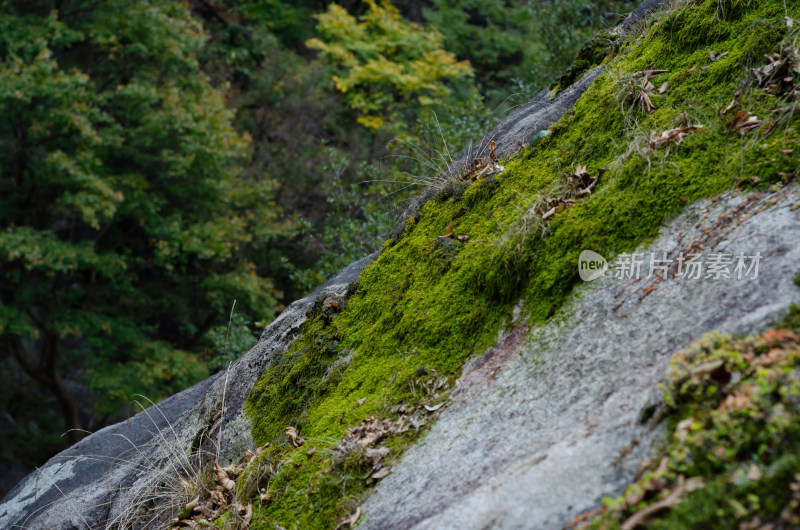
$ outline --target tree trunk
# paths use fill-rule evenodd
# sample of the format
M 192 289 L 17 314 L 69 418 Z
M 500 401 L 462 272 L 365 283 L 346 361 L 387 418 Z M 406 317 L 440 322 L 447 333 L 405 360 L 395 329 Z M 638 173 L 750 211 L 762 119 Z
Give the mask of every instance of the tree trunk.
M 21 367 L 31 378 L 47 387 L 55 396 L 61 408 L 70 443 L 75 443 L 85 436 L 80 423 L 77 405 L 74 398 L 56 369 L 59 353 L 57 338 L 53 333 L 46 333 L 44 349 L 41 362 L 37 363 L 19 337 L 15 337 L 12 344 L 12 352 Z

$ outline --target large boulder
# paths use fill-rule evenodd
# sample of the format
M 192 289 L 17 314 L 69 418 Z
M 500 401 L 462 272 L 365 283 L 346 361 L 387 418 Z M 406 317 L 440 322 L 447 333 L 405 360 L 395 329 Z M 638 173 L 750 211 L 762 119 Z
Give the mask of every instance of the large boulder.
M 630 483 L 643 459 L 653 456 L 661 429 L 639 421 L 647 407 L 659 402 L 658 382 L 666 375 L 671 356 L 709 331 L 749 335 L 775 324 L 792 302 L 800 302 L 800 289 L 792 283 L 800 261 L 800 209 L 792 207 L 800 201 L 800 187 L 794 186 L 755 197 L 731 192 L 714 201 L 700 201 L 663 229 L 659 237 L 637 253 L 673 256 L 699 246 L 711 253 L 761 255 L 758 277 L 659 281 L 654 278 L 630 282 L 608 274 L 579 288 L 562 314 L 544 327 L 529 329 L 524 322 L 502 336 L 497 345 L 464 369 L 453 401 L 425 438 L 405 453 L 401 461 L 364 504 L 365 528 L 560 528 L 581 513 L 599 507 L 601 498 L 616 496 Z
M 710 331 L 747 335 L 773 326 L 800 294 L 792 282 L 800 260 L 800 187 L 791 182 L 794 173 L 775 169 L 792 156 L 792 149 L 749 156 L 748 163 L 782 176 L 771 187 L 753 188 L 760 179 L 715 180 L 706 171 L 719 166 L 702 148 L 684 172 L 696 170 L 695 180 L 682 179 L 694 196 L 684 196 L 681 187 L 660 181 L 658 188 L 677 206 L 660 210 L 659 198 L 640 192 L 650 179 L 663 178 L 668 157 L 690 134 L 701 134 L 706 128 L 691 124 L 688 112 L 696 109 L 673 108 L 658 116 L 658 132 L 627 130 L 637 125 L 620 119 L 614 131 L 592 130 L 610 111 L 609 100 L 645 121 L 651 111 L 641 94 L 654 93 L 649 71 L 613 72 L 614 52 L 603 64 L 588 65 L 574 83 L 544 92 L 517 110 L 465 153 L 455 163 L 470 165 L 493 144 L 498 157 L 511 157 L 551 126 L 565 144 L 523 151 L 510 184 L 499 173 L 496 178 L 457 180 L 447 174 L 408 208 L 381 252 L 353 263 L 310 295 L 292 304 L 264 332 L 257 344 L 223 372 L 156 405 L 144 402 L 144 411 L 95 433 L 52 459 L 26 478 L 0 503 L 0 527 L 47 528 L 163 527 L 183 506 L 173 504 L 175 483 L 198 474 L 210 460 L 223 465 L 239 461 L 268 437 L 246 404 L 261 376 L 281 363 L 291 363 L 285 353 L 325 359 L 299 375 L 296 415 L 283 415 L 270 432 L 288 428 L 273 457 L 316 468 L 296 480 L 309 486 L 301 492 L 313 496 L 310 476 L 328 475 L 335 464 L 315 452 L 319 446 L 331 454 L 356 445 L 357 429 L 346 424 L 367 399 L 350 399 L 360 392 L 360 380 L 353 391 L 314 418 L 335 425 L 310 451 L 301 445 L 295 427 L 307 420 L 314 400 L 336 388 L 335 375 L 358 363 L 358 351 L 339 349 L 339 335 L 311 336 L 329 327 L 359 294 L 359 285 L 372 271 L 371 288 L 381 286 L 377 276 L 396 274 L 391 304 L 401 304 L 413 270 L 428 267 L 433 272 L 421 280 L 435 294 L 436 282 L 481 252 L 480 244 L 494 236 L 501 251 L 486 252 L 486 275 L 458 276 L 462 292 L 479 285 L 492 292 L 471 302 L 506 304 L 508 321 L 487 320 L 485 307 L 455 316 L 477 326 L 494 327 L 479 351 L 455 351 L 469 362 L 458 364 L 454 388 L 435 406 L 413 406 L 426 417 L 414 425 L 424 436 L 361 417 L 387 431 L 395 428 L 407 444 L 389 467 L 378 467 L 390 448 L 367 448 L 375 467 L 363 479 L 350 505 L 308 501 L 307 510 L 329 511 L 326 521 L 341 515 L 341 508 L 357 508 L 341 524 L 361 523 L 364 528 L 559 528 L 586 511 L 598 508 L 603 497 L 621 495 L 643 461 L 657 454 L 665 423 L 644 423 L 645 412 L 659 404 L 658 384 L 667 373 L 671 355 Z M 659 279 L 643 268 L 643 274 L 627 278 L 608 273 L 577 287 L 577 270 L 552 272 L 558 266 L 577 268 L 575 247 L 552 263 L 535 262 L 559 228 L 575 236 L 561 241 L 574 245 L 593 235 L 613 251 L 639 245 L 635 252 L 672 258 L 700 249 L 707 253 L 760 255 L 758 273 L 742 278 Z M 523 164 L 539 167 L 574 147 L 577 135 L 565 139 L 567 127 L 581 128 L 581 116 L 569 122 L 571 108 L 590 121 L 585 136 L 614 134 L 634 147 L 621 150 L 608 185 L 605 167 L 592 167 L 592 177 L 576 154 L 574 166 L 542 176 Z M 710 62 L 698 69 L 684 60 L 675 82 L 691 78 L 703 83 L 706 70 L 730 91 L 714 96 L 738 104 L 730 71 L 740 75 L 751 50 L 736 50 L 738 34 L 724 34 L 728 58 L 698 48 L 691 59 Z M 741 140 L 742 167 L 746 152 L 769 135 L 744 143 L 758 121 L 742 114 L 703 117 L 717 123 L 703 145 L 726 157 L 728 136 Z M 550 304 L 539 318 L 527 303 L 538 294 L 518 288 L 516 275 L 552 274 L 543 289 L 556 284 Z M 558 215 L 603 211 L 619 230 L 637 231 L 614 240 L 595 220 L 557 225 Z M 435 305 L 422 305 L 427 292 L 412 292 L 418 302 L 399 335 L 421 328 Z M 623 39 L 660 1 L 647 0 L 611 34 Z M 473 215 L 475 224 L 501 219 L 474 239 L 453 223 Z M 502 186 L 524 186 L 537 178 L 561 185 L 539 188 L 536 200 Z M 397 410 L 394 425 L 405 424 L 407 403 L 373 404 L 372 412 Z M 428 369 L 412 366 L 417 347 L 395 352 L 424 384 Z M 259 522 L 277 524 L 278 516 L 317 521 L 300 506 Z M 418 263 L 391 263 L 415 241 Z M 753 16 L 752 35 L 776 22 Z M 595 143 L 576 150 L 588 160 L 596 153 Z M 660 177 L 631 172 L 660 165 Z M 278 504 L 266 489 L 260 495 L 266 507 Z M 644 59 L 627 58 L 637 68 L 655 68 Z M 370 381 L 390 389 L 396 377 Z M 581 98 L 602 85 L 580 111 Z M 358 333 L 358 322 L 336 329 Z M 301 352 L 290 349 L 310 339 Z
M 143 498 L 154 505 L 160 493 L 147 494 L 160 482 L 195 464 L 190 459 L 192 442 L 202 435 L 219 448 L 219 458 L 228 462 L 239 459 L 248 450 L 254 448 L 250 423 L 242 405 L 258 377 L 270 363 L 273 352 L 287 348 L 306 319 L 306 313 L 315 303 L 333 294 L 343 292 L 357 278 L 360 271 L 375 258 L 374 254 L 349 266 L 307 297 L 293 303 L 265 330 L 257 344 L 226 370 L 117 424 L 102 429 L 54 457 L 41 468 L 24 479 L 0 502 L 0 527 L 22 526 L 26 528 L 68 529 L 77 528 L 96 528 L 134 519 Z M 533 133 L 546 129 L 558 120 L 603 69 L 598 66 L 585 74 L 582 79 L 553 98 L 545 90 L 497 126 L 478 145 L 488 144 L 490 138 L 496 142 L 501 153 L 509 153 L 522 141 L 527 142 Z M 415 212 L 421 201 L 417 201 L 402 215 L 403 220 Z

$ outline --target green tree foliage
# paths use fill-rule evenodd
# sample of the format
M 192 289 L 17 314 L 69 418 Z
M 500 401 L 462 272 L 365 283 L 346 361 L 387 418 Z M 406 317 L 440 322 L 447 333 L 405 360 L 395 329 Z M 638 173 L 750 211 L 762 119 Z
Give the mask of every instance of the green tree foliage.
M 248 159 L 241 161 L 245 175 L 269 175 L 276 183 L 275 200 L 288 215 L 284 223 L 293 227 L 293 236 L 273 240 L 263 247 L 255 262 L 259 274 L 275 278 L 288 303 L 306 293 L 305 284 L 297 281 L 298 274 L 319 261 L 318 245 L 307 244 L 303 228 L 310 225 L 321 230 L 330 223 L 331 204 L 326 197 L 329 175 L 324 170 L 329 158 L 321 148 L 322 141 L 349 155 L 347 159 L 372 162 L 380 155 L 380 142 L 365 128 L 356 123 L 340 92 L 328 88 L 330 81 L 325 65 L 309 56 L 317 54 L 304 46 L 311 11 L 325 9 L 326 3 L 300 2 L 289 3 L 266 1 L 221 0 L 213 3 L 200 1 L 192 3 L 193 12 L 210 37 L 198 56 L 202 69 L 208 73 L 213 83 L 227 91 L 229 105 L 235 112 L 234 124 L 238 130 L 252 136 L 252 148 Z M 349 184 L 356 178 L 354 169 L 348 167 L 342 178 Z M 294 20 L 303 20 L 306 25 L 296 25 Z
M 375 131 L 389 124 L 399 125 L 402 121 L 400 110 L 415 113 L 416 105 L 427 106 L 439 102 L 452 93 L 444 81 L 450 78 L 459 78 L 471 75 L 473 71 L 466 61 L 457 61 L 453 54 L 443 49 L 443 37 L 438 31 L 403 20 L 398 10 L 385 0 L 379 5 L 373 0 L 364 0 L 368 7 L 367 12 L 357 19 L 336 3 L 331 4 L 325 13 L 317 15 L 319 38 L 310 39 L 307 44 L 310 48 L 320 50 L 323 56 L 332 62 L 339 70 L 331 76 L 337 89 L 343 93 L 348 104 L 360 113 L 356 121 Z
M 0 414 L 0 458 L 23 455 L 26 464 L 36 464 L 61 446 L 64 426 L 97 428 L 114 419 L 135 391 L 156 399 L 186 387 L 241 354 L 258 331 L 282 306 L 321 283 L 339 268 L 376 250 L 409 196 L 503 115 L 488 111 L 517 91 L 525 97 L 545 87 L 567 66 L 585 38 L 617 17 L 633 0 L 395 0 L 391 3 L 314 0 L 107 0 L 0 0 L 0 378 L 21 381 L 1 389 L 0 402 L 16 421 L 16 435 L 9 438 L 4 414 Z
M 476 79 L 490 106 L 498 105 L 516 90 L 520 96 L 517 100 L 523 101 L 545 87 L 569 65 L 582 43 L 598 31 L 615 25 L 624 14 L 638 3 L 633 0 L 430 0 L 422 11 L 424 20 L 445 35 L 444 47 L 463 60 L 468 60 L 475 70 Z
M 363 169 L 356 164 L 333 170 L 331 164 L 316 162 L 315 166 L 330 180 L 319 185 L 328 204 L 322 226 L 313 217 L 300 223 L 301 243 L 319 257 L 317 263 L 300 265 L 285 257 L 293 281 L 308 289 L 319 283 L 330 272 L 378 248 L 364 233 L 384 233 L 391 225 L 392 211 L 386 203 L 400 203 L 450 162 L 460 152 L 497 122 L 507 108 L 503 101 L 522 102 L 546 86 L 569 65 L 584 41 L 599 29 L 617 23 L 633 0 L 578 0 L 529 2 L 516 0 L 430 0 L 422 2 L 395 1 L 395 5 L 356 0 L 329 5 L 327 11 L 317 16 L 319 37 L 308 41 L 309 48 L 320 50 L 322 62 L 332 65 L 328 74 L 347 104 L 358 111 L 358 121 L 377 133 L 373 140 L 383 143 L 380 171 L 383 181 L 394 182 L 395 186 L 356 186 L 352 181 L 363 182 Z M 411 66 L 434 48 L 447 56 L 448 66 L 470 63 L 474 76 L 462 70 L 459 75 L 438 77 L 435 98 L 409 96 L 402 83 L 414 88 L 422 86 Z M 360 160 L 346 146 L 339 146 L 342 157 Z M 397 136 L 399 141 L 389 142 L 382 132 Z M 333 181 L 343 181 L 343 185 L 330 186 Z
M 195 58 L 206 42 L 202 29 L 182 4 L 166 0 L 93 2 L 89 1 L 28 1 L 0 2 L 0 347 L 6 363 L 12 356 L 26 375 L 54 394 L 60 406 L 66 429 L 79 429 L 87 423 L 76 405 L 75 383 L 91 388 L 97 397 L 96 415 L 113 415 L 137 391 L 157 400 L 208 375 L 207 365 L 198 357 L 211 327 L 227 322 L 229 306 L 235 298 L 241 311 L 257 319 L 270 318 L 278 310 L 277 293 L 269 278 L 257 274 L 256 253 L 283 230 L 272 197 L 273 184 L 262 175 L 241 174 L 239 167 L 248 154 L 248 136 L 235 132 L 224 95 L 210 84 Z
M 295 221 L 294 237 L 271 242 L 257 262 L 259 273 L 278 278 L 288 302 L 323 281 L 341 263 L 348 263 L 376 250 L 375 238 L 362 235 L 386 232 L 396 211 L 417 187 L 407 175 L 421 181 L 435 172 L 430 166 L 444 166 L 445 150 L 455 155 L 502 117 L 505 108 L 499 104 L 511 96 L 515 103 L 547 86 L 571 61 L 584 39 L 597 29 L 617 21 L 629 0 L 567 0 L 563 2 L 507 0 L 427 0 L 420 2 L 397 0 L 392 5 L 343 0 L 332 6 L 323 0 L 220 0 L 213 3 L 197 0 L 190 4 L 211 38 L 200 54 L 201 63 L 216 85 L 229 84 L 230 105 L 236 109 L 236 128 L 253 136 L 253 152 L 243 171 L 248 174 L 268 174 L 280 184 L 275 197 Z M 380 68 L 409 73 L 403 54 L 419 56 L 420 36 L 437 34 L 436 49 L 455 53 L 457 62 L 470 61 L 476 76 L 438 78 L 436 104 L 421 105 L 419 98 L 425 91 L 403 97 Z M 368 123 L 376 115 L 384 126 L 376 131 L 357 123 L 359 116 Z M 352 109 L 352 102 L 377 106 L 374 116 Z M 333 169 L 329 149 L 334 150 L 348 162 Z M 318 34 L 312 34 L 308 20 L 317 12 Z M 349 81 L 345 93 L 337 89 L 333 77 Z M 327 53 L 314 53 L 321 46 L 344 59 L 341 63 Z M 412 42 L 401 50 L 393 48 L 392 40 Z M 375 171 L 392 184 L 371 182 Z M 310 36 L 312 48 L 303 45 Z M 385 48 L 384 61 L 377 53 Z
M 396 219 L 395 212 L 380 200 L 391 192 L 378 167 L 363 162 L 357 171 L 356 179 L 347 179 L 346 174 L 352 163 L 341 151 L 326 145 L 322 149 L 328 159 L 320 169 L 330 177 L 323 185 L 323 192 L 328 202 L 328 212 L 325 225 L 320 230 L 305 219 L 299 219 L 301 242 L 309 248 L 313 248 L 321 258 L 315 267 L 301 267 L 285 258 L 285 265 L 290 272 L 292 280 L 304 291 L 309 292 L 352 262 L 373 252 L 380 247 Z

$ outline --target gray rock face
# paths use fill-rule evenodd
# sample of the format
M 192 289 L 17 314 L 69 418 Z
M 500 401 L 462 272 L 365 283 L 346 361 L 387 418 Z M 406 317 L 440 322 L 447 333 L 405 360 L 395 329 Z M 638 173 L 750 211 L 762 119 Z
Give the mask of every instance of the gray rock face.
M 136 415 L 128 420 L 98 431 L 53 458 L 37 472 L 31 474 L 13 489 L 0 504 L 0 528 L 63 529 L 107 528 L 122 521 L 128 521 L 151 527 L 164 526 L 136 516 L 140 505 L 155 502 L 187 471 L 197 466 L 189 456 L 193 442 L 205 440 L 205 447 L 226 462 L 240 459 L 248 449 L 254 449 L 249 419 L 244 414 L 244 402 L 255 381 L 268 365 L 274 353 L 288 346 L 305 320 L 307 311 L 318 298 L 344 290 L 378 254 L 373 254 L 347 267 L 307 297 L 293 303 L 265 331 L 257 344 L 226 370 Z
M 597 66 L 589 71 L 578 81 L 551 99 L 547 89 L 543 90 L 527 103 L 521 106 L 487 134 L 476 146 L 472 151 L 484 155 L 488 152 L 488 145 L 493 140 L 496 145 L 495 151 L 498 156 L 511 155 L 521 147 L 526 145 L 535 133 L 547 129 L 562 117 L 566 111 L 572 108 L 579 98 L 596 78 L 606 69 L 602 66 Z
M 529 332 L 521 325 L 501 339 L 493 350 L 466 370 L 459 387 L 459 397 L 425 441 L 410 451 L 393 475 L 383 482 L 365 507 L 368 528 L 445 527 L 518 526 L 534 513 L 544 527 L 597 502 L 597 496 L 616 489 L 631 475 L 624 462 L 620 469 L 610 467 L 608 457 L 635 436 L 649 436 L 630 422 L 644 396 L 639 393 L 661 374 L 667 353 L 699 332 L 744 316 L 740 308 L 759 308 L 750 325 L 757 326 L 773 317 L 793 291 L 784 289 L 771 307 L 764 306 L 760 292 L 777 292 L 774 285 L 752 284 L 747 299 L 728 299 L 719 323 L 707 312 L 705 317 L 671 325 L 676 335 L 665 337 L 657 352 L 641 357 L 639 349 L 611 350 L 609 345 L 623 338 L 632 342 L 658 319 L 634 303 L 611 313 L 607 301 L 612 284 L 608 278 L 596 282 L 576 303 L 575 314 L 584 315 L 574 324 Z M 345 290 L 377 253 L 351 265 L 307 297 L 292 304 L 263 334 L 258 343 L 227 370 L 122 422 L 99 431 L 48 461 L 41 469 L 25 478 L 0 503 L 0 528 L 64 529 L 105 528 L 125 521 L 156 525 L 136 516 L 138 508 L 155 502 L 178 476 L 197 465 L 188 456 L 197 443 L 217 454 L 223 463 L 240 459 L 254 444 L 243 404 L 255 381 L 271 361 L 274 352 L 289 347 L 313 303 L 321 297 Z M 511 115 L 459 159 L 463 162 L 495 141 L 497 154 L 509 154 L 560 118 L 602 71 L 598 66 L 552 100 L 545 90 Z M 664 0 L 646 0 L 618 29 L 621 33 Z M 428 198 L 424 193 L 400 218 L 398 227 Z M 572 330 L 578 325 L 594 339 L 584 342 Z M 674 300 L 692 299 L 692 292 L 675 291 Z M 559 391 L 549 396 L 550 376 Z M 596 306 L 580 304 L 597 295 Z M 542 480 L 542 474 L 559 478 L 560 482 Z M 664 285 L 658 291 L 688 288 Z M 490 376 L 502 367 L 503 377 Z M 784 242 L 768 245 L 773 252 Z M 778 287 L 787 283 L 782 275 Z
M 649 252 L 672 257 L 704 248 L 703 254 L 761 254 L 757 279 L 679 279 L 630 281 L 615 278 L 611 272 L 577 290 L 567 308 L 541 328 L 529 331 L 520 324 L 481 358 L 466 367 L 455 392 L 454 401 L 423 440 L 408 450 L 363 506 L 366 521 L 360 528 L 474 529 L 491 528 L 559 528 L 581 512 L 599 507 L 601 497 L 617 495 L 629 484 L 641 460 L 653 453 L 652 438 L 660 433 L 637 421 L 643 408 L 657 398 L 656 385 L 665 374 L 670 356 L 711 330 L 732 333 L 751 333 L 773 324 L 800 295 L 792 280 L 800 265 L 800 211 L 789 208 L 800 199 L 800 188 L 795 186 L 755 199 L 729 193 L 716 202 L 704 201 L 696 204 L 662 230 L 660 237 L 645 249 L 642 278 L 649 273 Z

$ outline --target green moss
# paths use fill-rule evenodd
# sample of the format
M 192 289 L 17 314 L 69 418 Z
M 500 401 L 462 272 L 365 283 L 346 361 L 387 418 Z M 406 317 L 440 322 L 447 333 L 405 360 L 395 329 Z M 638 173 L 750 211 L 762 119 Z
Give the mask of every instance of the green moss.
M 797 333 L 800 333 L 800 305 L 792 303 L 787 314 L 778 322 L 777 326 L 778 328 L 791 330 Z
M 456 259 L 458 252 L 461 248 L 461 243 L 451 238 L 443 237 L 439 237 L 434 241 L 433 248 L 433 253 L 436 257 L 438 261 L 438 265 L 444 270 L 448 268 Z
M 709 0 L 688 4 L 655 20 L 649 30 L 624 42 L 609 70 L 590 87 L 573 110 L 551 128 L 551 134 L 505 164 L 506 172 L 475 183 L 453 182 L 427 203 L 363 273 L 342 310 L 328 315 L 313 311 L 294 344 L 275 358 L 246 401 L 257 443 L 273 443 L 272 459 L 281 464 L 268 483 L 273 500 L 257 507 L 253 528 L 271 528 L 274 521 L 287 528 L 335 526 L 340 517 L 350 514 L 372 483 L 350 469 L 333 466 L 325 457 L 347 429 L 369 415 L 392 417 L 396 405 L 413 401 L 420 368 L 455 379 L 466 360 L 490 347 L 518 301 L 524 299 L 526 318 L 538 324 L 558 313 L 578 282 L 577 255 L 587 247 L 607 257 L 633 249 L 655 236 L 663 222 L 694 200 L 710 197 L 757 175 L 762 187 L 781 182 L 798 167 L 798 112 L 791 113 L 765 138 L 760 130 L 742 138 L 728 131 L 718 112 L 729 103 L 735 90 L 750 76 L 748 67 L 782 39 L 783 2 L 774 0 L 749 3 Z M 564 173 L 580 163 L 593 175 L 607 168 L 593 194 L 543 222 L 542 198 L 563 194 Z M 667 69 L 653 83 L 670 82 L 666 94 L 651 96 L 656 109 L 651 115 L 626 103 L 619 93 L 620 79 L 642 69 Z M 740 107 L 765 119 L 786 101 L 751 84 L 742 92 Z M 683 143 L 656 150 L 647 149 L 652 134 L 678 126 L 688 120 L 706 128 L 687 137 Z M 389 464 L 417 437 L 414 430 L 383 442 L 392 448 Z M 293 448 L 283 432 L 291 424 L 309 441 L 301 448 Z M 705 47 L 728 54 L 712 63 Z M 800 18 L 796 2 L 787 5 L 791 17 Z M 440 238 L 451 231 L 464 239 Z M 794 148 L 793 154 L 784 157 L 780 151 Z M 305 456 L 313 446 L 316 457 Z
M 571 66 L 550 85 L 550 90 L 560 91 L 569 87 L 585 73 L 592 68 L 603 63 L 606 58 L 617 51 L 619 44 L 619 36 L 607 33 L 602 33 L 597 35 L 585 42 L 577 54 Z
M 701 482 L 702 486 L 687 495 L 668 511 L 662 511 L 649 527 L 659 529 L 684 528 L 736 528 L 758 519 L 764 524 L 772 523 L 779 527 L 796 527 L 800 522 L 800 420 L 797 416 L 800 400 L 800 341 L 794 331 L 772 330 L 759 335 L 738 339 L 712 333 L 688 349 L 674 356 L 664 387 L 665 408 L 656 417 L 667 421 L 669 434 L 664 448 L 640 472 L 641 478 L 618 499 L 605 499 L 606 513 L 592 521 L 591 528 L 616 528 L 635 513 L 664 498 L 677 487 L 681 477 Z
M 455 202 L 459 201 L 468 187 L 469 187 L 469 181 L 457 181 L 459 182 L 450 181 L 445 184 L 435 196 L 435 200 L 442 202 L 448 201 Z

